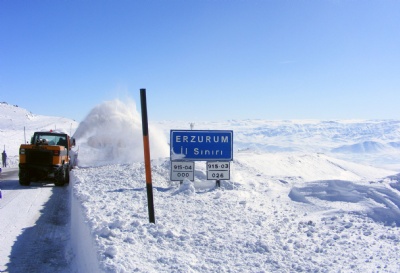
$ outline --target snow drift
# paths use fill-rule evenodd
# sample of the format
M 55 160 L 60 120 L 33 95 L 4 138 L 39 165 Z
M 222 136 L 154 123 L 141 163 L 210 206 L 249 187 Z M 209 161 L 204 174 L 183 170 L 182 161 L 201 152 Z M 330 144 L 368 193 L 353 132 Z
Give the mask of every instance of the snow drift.
M 73 171 L 73 198 L 81 207 L 81 212 L 90 229 L 79 238 L 79 233 L 72 234 L 77 247 L 84 242 L 91 257 L 97 257 L 96 261 L 88 259 L 81 262 L 86 268 L 106 272 L 336 272 L 369 272 L 373 271 L 396 272 L 400 267 L 398 260 L 399 226 L 399 193 L 389 184 L 397 182 L 391 178 L 379 179 L 394 172 L 374 168 L 366 172 L 368 167 L 316 154 L 267 154 L 237 153 L 232 166 L 231 180 L 221 182 L 221 188 L 215 188 L 215 181 L 206 181 L 206 164 L 196 164 L 195 182 L 185 181 L 181 184 L 169 181 L 169 158 L 152 160 L 156 224 L 149 224 L 146 194 L 144 164 L 139 162 L 130 164 L 77 169 Z M 332 179 L 318 181 L 318 176 Z

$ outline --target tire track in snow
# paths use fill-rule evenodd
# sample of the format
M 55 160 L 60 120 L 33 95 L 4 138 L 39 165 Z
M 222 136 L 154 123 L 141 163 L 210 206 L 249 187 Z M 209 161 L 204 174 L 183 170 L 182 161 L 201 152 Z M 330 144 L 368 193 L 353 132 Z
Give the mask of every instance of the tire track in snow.
M 10 256 L 10 261 L 7 265 L 7 272 L 11 273 L 24 272 L 39 272 L 43 273 L 64 272 L 71 272 L 70 263 L 72 257 L 68 257 L 69 221 L 70 216 L 68 188 L 58 188 L 54 187 L 52 195 L 41 211 L 41 215 L 34 226 L 25 229 L 21 235 L 20 234 L 12 248 Z

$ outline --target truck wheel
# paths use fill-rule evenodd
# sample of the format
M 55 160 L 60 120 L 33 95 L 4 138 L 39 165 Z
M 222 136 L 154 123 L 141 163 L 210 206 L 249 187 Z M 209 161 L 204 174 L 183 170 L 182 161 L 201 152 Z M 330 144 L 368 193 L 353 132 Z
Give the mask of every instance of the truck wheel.
M 66 183 L 68 184 L 70 181 L 70 170 L 71 170 L 69 166 L 70 165 L 67 165 L 66 172 Z
M 19 184 L 23 186 L 29 186 L 30 184 L 30 179 L 29 172 L 26 170 L 20 170 L 19 173 Z
M 66 170 L 64 166 L 62 166 L 56 170 L 55 173 L 55 186 L 64 186 L 64 185 L 66 182 Z

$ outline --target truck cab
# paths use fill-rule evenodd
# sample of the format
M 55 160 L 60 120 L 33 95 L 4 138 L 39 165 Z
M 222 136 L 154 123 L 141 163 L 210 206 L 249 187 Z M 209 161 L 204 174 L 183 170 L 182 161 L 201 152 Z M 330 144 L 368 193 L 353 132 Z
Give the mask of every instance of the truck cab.
M 53 182 L 57 186 L 62 186 L 69 182 L 69 172 L 76 164 L 76 154 L 71 149 L 75 144 L 75 139 L 63 132 L 51 131 L 43 131 L 41 132 L 35 132 L 31 139 L 30 144 L 23 144 L 20 146 L 19 157 L 19 181 L 21 185 L 30 185 L 31 181 L 47 183 L 45 182 Z

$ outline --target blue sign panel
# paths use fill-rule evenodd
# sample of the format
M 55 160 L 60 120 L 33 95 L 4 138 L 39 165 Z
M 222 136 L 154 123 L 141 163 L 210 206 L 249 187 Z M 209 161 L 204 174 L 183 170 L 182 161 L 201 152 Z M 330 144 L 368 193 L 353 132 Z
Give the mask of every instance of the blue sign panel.
M 208 161 L 212 160 L 231 161 L 233 160 L 233 131 L 219 130 L 170 130 L 170 139 L 171 151 L 170 155 L 172 160 L 197 161 Z

